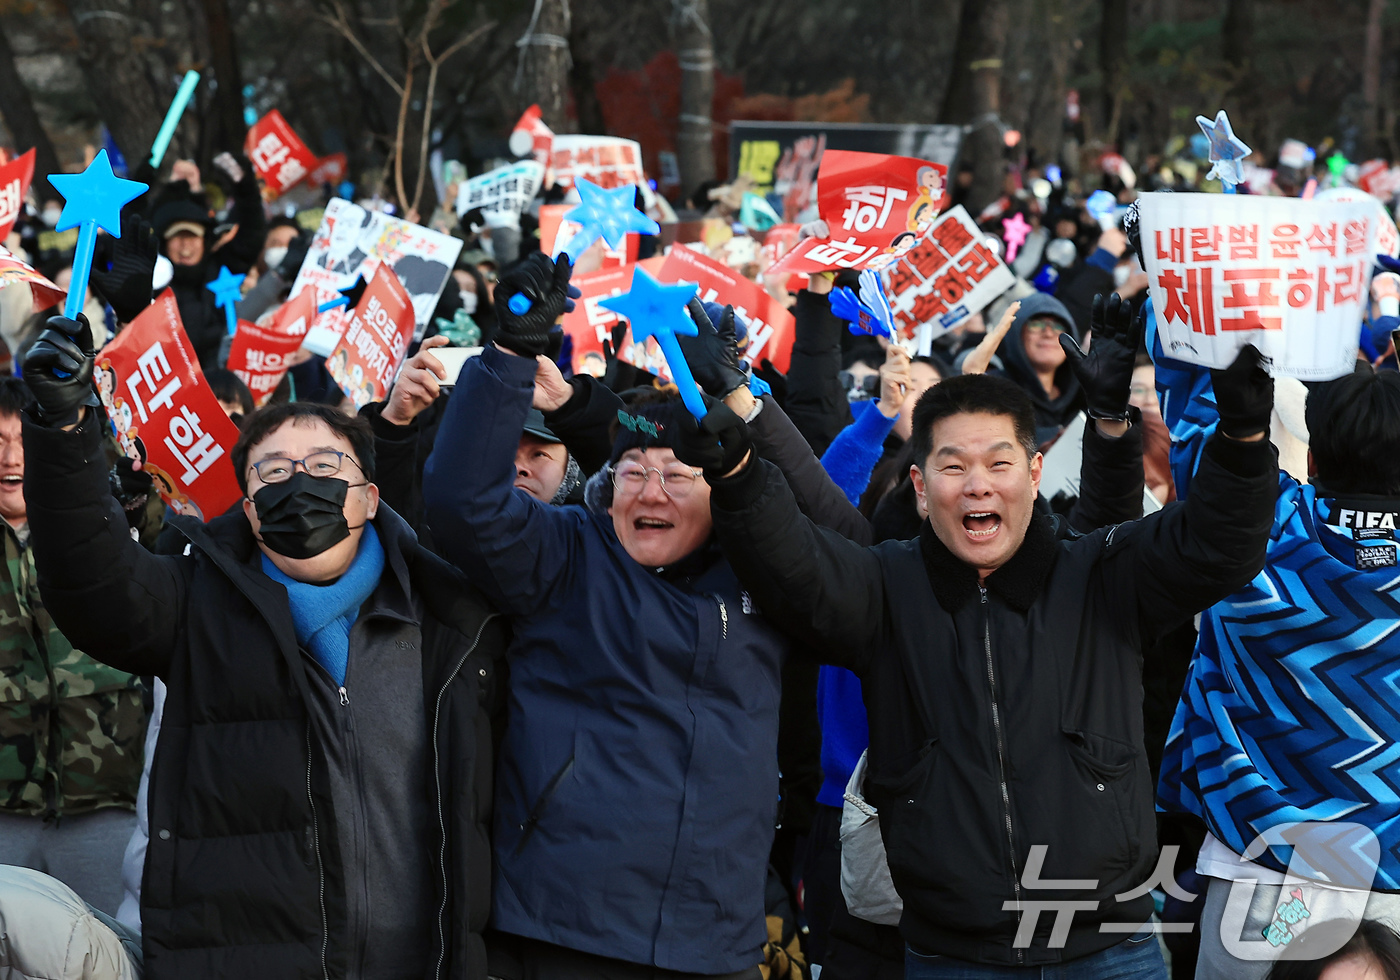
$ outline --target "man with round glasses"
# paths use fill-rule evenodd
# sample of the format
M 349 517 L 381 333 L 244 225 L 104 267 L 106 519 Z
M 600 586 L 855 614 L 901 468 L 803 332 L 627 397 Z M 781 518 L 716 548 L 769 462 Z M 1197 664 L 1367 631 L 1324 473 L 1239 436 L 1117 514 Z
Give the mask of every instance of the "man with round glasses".
M 486 976 L 492 738 L 498 660 L 505 647 L 504 624 L 458 571 L 422 548 L 406 523 L 380 502 L 375 480 L 374 438 L 367 422 L 311 402 L 284 403 L 249 415 L 229 456 L 244 499 L 241 507 L 205 524 L 187 517 L 171 521 L 190 542 L 181 556 L 154 556 L 130 538 L 120 506 L 110 493 L 102 443 L 105 427 L 92 388 L 93 347 L 86 321 L 54 317 L 28 355 L 24 373 L 38 403 L 25 417 L 25 493 L 42 594 L 57 625 L 90 655 L 121 670 L 161 677 L 168 691 L 149 787 L 150 835 L 140 900 L 146 975 L 154 979 L 200 976 L 415 978 Z
M 765 939 L 764 885 L 778 802 L 777 734 L 784 641 L 759 614 L 712 540 L 709 485 L 672 452 L 686 410 L 677 398 L 657 392 L 634 401 L 618 416 L 603 509 L 551 507 L 513 485 L 518 435 L 533 404 L 554 424 L 578 389 L 559 383 L 544 353 L 566 298 L 569 266 L 538 255 L 503 275 L 494 295 L 500 324 L 496 345 L 464 366 L 425 469 L 422 495 L 435 543 L 508 616 L 512 627 L 508 713 L 497 782 L 492 926 L 507 938 L 521 962 L 492 972 L 532 980 L 587 976 L 602 978 L 758 977 Z M 756 406 L 745 387 L 733 398 L 750 418 Z

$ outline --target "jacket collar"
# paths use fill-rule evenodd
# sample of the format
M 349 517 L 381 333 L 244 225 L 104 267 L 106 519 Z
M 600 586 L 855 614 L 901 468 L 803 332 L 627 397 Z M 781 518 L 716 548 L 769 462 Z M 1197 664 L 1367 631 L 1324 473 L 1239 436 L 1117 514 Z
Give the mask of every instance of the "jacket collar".
M 1009 560 L 986 579 L 986 587 L 1022 613 L 1027 611 L 1035 601 L 1053 566 L 1056 555 L 1055 534 L 1051 519 L 1036 512 L 1032 517 L 1022 544 Z M 960 560 L 939 540 L 926 519 L 920 530 L 920 549 L 933 591 L 940 605 L 950 614 L 956 613 L 963 604 L 978 594 L 978 574 L 976 569 Z

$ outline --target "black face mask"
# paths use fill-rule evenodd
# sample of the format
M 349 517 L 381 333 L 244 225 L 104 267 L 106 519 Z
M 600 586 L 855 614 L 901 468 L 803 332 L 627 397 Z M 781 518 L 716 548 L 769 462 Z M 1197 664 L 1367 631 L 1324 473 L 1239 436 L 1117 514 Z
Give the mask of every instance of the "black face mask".
M 297 472 L 286 482 L 264 486 L 252 498 L 260 524 L 262 542 L 275 552 L 288 558 L 301 559 L 315 557 L 347 538 L 350 532 L 344 513 L 344 507 L 350 485 L 343 479 L 313 477 L 304 472 Z

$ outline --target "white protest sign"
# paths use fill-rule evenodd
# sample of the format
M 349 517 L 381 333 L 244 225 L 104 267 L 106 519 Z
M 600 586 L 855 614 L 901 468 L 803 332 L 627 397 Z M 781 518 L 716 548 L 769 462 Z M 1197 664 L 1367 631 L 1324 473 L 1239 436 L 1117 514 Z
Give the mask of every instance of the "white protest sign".
M 380 212 L 372 212 L 346 200 L 334 198 L 328 204 L 288 298 L 294 298 L 305 288 L 315 288 L 317 305 L 338 298 L 338 290 L 353 286 L 360 275 L 369 283 L 381 264 L 388 263 L 411 300 L 415 318 L 415 339 L 421 339 L 463 245 L 461 240 Z M 328 357 L 346 328 L 348 310 L 342 306 L 317 316 L 303 345 L 314 353 Z
M 1172 358 L 1211 368 L 1229 367 L 1242 347 L 1252 343 L 1271 361 L 1271 374 L 1308 380 L 1328 380 L 1353 370 L 1379 225 L 1373 201 L 1324 201 L 1240 195 L 1150 193 L 1141 197 L 1141 239 L 1150 293 L 1164 350 Z
M 1015 275 L 986 244 L 986 238 L 961 205 L 943 213 L 889 273 L 888 297 L 895 322 L 902 336 L 911 337 L 918 327 L 921 348 L 968 317 L 980 311 L 1015 283 Z
M 462 182 L 459 186 L 455 207 L 459 216 L 476 208 L 485 212 L 497 212 L 522 213 L 529 205 L 542 183 L 545 171 L 544 165 L 533 160 L 527 160 L 497 168 Z

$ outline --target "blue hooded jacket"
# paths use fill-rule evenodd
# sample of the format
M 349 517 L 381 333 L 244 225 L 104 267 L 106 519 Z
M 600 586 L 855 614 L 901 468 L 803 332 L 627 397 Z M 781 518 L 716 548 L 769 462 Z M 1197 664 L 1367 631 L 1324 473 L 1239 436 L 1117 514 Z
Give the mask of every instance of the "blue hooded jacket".
M 759 615 L 717 548 L 707 545 L 664 572 L 642 566 L 623 549 L 610 518 L 576 506 L 551 507 L 512 487 L 515 451 L 533 393 L 535 361 L 489 348 L 465 366 L 424 471 L 423 496 L 437 546 L 509 617 L 512 627 L 507 728 L 498 763 L 492 926 L 500 930 L 589 953 L 686 973 L 725 974 L 751 968 L 763 959 L 765 881 L 778 801 L 777 741 L 780 667 L 788 645 Z

